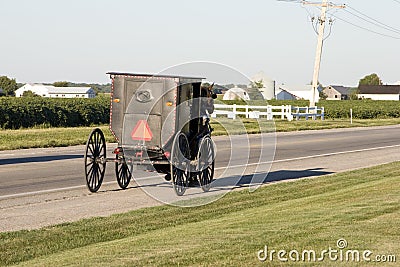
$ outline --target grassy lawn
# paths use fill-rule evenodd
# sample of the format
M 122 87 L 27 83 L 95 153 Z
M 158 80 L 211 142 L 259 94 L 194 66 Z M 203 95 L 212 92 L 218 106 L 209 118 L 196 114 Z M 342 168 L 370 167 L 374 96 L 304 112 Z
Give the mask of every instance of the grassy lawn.
M 331 248 L 338 249 L 336 243 L 339 238 L 345 238 L 349 246 L 341 251 L 354 250 L 370 250 L 373 254 L 369 257 L 374 260 L 376 255 L 396 255 L 398 263 L 400 259 L 400 162 L 386 165 L 328 176 L 271 184 L 251 193 L 246 190 L 236 191 L 209 205 L 193 208 L 183 208 L 168 206 L 162 206 L 138 210 L 105 218 L 93 218 L 32 231 L 23 231 L 0 234 L 0 264 L 6 265 L 20 263 L 26 266 L 63 266 L 67 265 L 100 266 L 122 265 L 127 266 L 273 266 L 304 266 L 305 262 L 293 262 L 281 263 L 275 255 L 272 261 L 268 260 L 262 263 L 257 258 L 257 253 L 267 245 L 270 250 L 302 251 L 313 250 L 320 256 L 321 251 Z M 320 266 L 336 266 L 339 261 L 331 261 L 326 254 L 324 261 L 312 264 Z M 351 266 L 364 266 L 365 262 L 358 263 L 352 262 L 342 265 Z M 390 264 L 371 263 L 366 266 L 390 266 Z
M 316 130 L 340 128 L 367 127 L 375 126 L 394 125 L 400 124 L 400 119 L 374 119 L 354 120 L 352 125 L 349 120 L 343 119 L 315 120 L 304 120 L 295 121 L 279 120 L 271 121 L 261 120 L 259 125 L 254 119 L 231 120 L 224 118 L 218 118 L 218 121 L 212 121 L 212 126 L 214 129 L 213 135 L 224 135 L 228 132 L 231 134 L 242 134 L 246 132 L 249 134 L 254 134 L 262 132 L 269 132 L 273 131 L 280 132 L 298 131 L 309 130 Z
M 90 133 L 95 127 L 77 127 L 75 128 L 52 128 L 11 130 L 0 130 L 0 150 L 7 150 L 28 148 L 47 147 L 55 147 L 77 145 L 85 144 Z M 115 142 L 107 126 L 100 126 L 104 133 L 108 142 Z
M 220 118 L 217 120 L 212 120 L 212 126 L 214 129 L 213 135 L 226 135 L 228 131 L 231 134 L 242 134 L 246 133 L 253 134 L 263 132 L 268 132 L 275 131 L 279 132 L 290 131 L 313 130 L 338 128 L 361 127 L 391 125 L 400 124 L 400 119 L 384 119 L 362 120 L 354 120 L 352 125 L 348 120 L 341 119 L 329 120 L 308 120 L 294 121 L 290 122 L 282 120 L 270 121 L 262 121 L 260 125 L 254 119 L 232 120 L 224 118 Z M 94 127 L 79 127 L 75 128 L 52 128 L 32 129 L 10 130 L 0 130 L 0 150 L 8 150 L 25 148 L 65 146 L 85 144 L 89 134 Z M 108 142 L 115 142 L 108 128 L 108 125 L 99 126 L 103 131 Z

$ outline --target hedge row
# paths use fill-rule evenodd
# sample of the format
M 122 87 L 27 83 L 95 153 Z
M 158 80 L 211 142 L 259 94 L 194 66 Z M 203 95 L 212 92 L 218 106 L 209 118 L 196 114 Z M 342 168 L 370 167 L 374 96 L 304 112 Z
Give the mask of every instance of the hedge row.
M 0 129 L 13 129 L 26 128 L 44 125 L 54 127 L 65 127 L 88 126 L 109 123 L 109 115 L 110 101 L 109 97 L 97 97 L 93 99 L 67 99 L 45 98 L 36 97 L 28 98 L 2 97 L 0 100 Z M 318 106 L 325 106 L 325 117 L 329 119 L 346 118 L 350 118 L 350 108 L 353 108 L 353 118 L 359 119 L 400 118 L 400 101 L 373 101 L 369 100 L 357 101 L 325 101 L 318 102 Z M 309 101 L 280 101 L 272 100 L 267 103 L 273 105 L 307 106 Z M 250 105 L 265 105 L 266 101 L 255 101 L 247 103 Z M 243 101 L 224 101 L 225 104 L 247 104 Z
M 0 99 L 0 129 L 14 129 L 34 127 L 42 125 L 54 127 L 65 127 L 88 126 L 96 124 L 103 124 L 109 122 L 109 114 L 110 100 L 106 97 L 97 97 L 93 99 L 61 99 L 36 97 L 28 98 L 4 97 Z
M 325 106 L 325 113 L 327 118 L 350 118 L 350 109 L 354 110 L 353 111 L 353 118 L 360 119 L 373 119 L 396 118 L 400 118 L 400 101 L 375 101 L 367 100 L 359 101 L 320 101 L 319 106 Z

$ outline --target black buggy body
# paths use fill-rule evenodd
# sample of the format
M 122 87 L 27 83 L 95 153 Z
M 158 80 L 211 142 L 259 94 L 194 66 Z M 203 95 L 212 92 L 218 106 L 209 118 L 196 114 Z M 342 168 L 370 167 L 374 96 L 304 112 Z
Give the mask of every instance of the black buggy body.
M 114 150 L 115 158 L 107 158 L 105 138 L 101 130 L 97 128 L 92 131 L 87 141 L 85 157 L 85 166 L 86 182 L 89 190 L 94 193 L 100 188 L 105 172 L 106 162 L 115 162 L 116 175 L 119 186 L 124 189 L 128 186 L 134 170 L 144 168 L 166 174 L 167 179 L 171 177 L 173 186 L 177 195 L 183 195 L 189 183 L 189 179 L 198 180 L 203 190 L 208 192 L 214 173 L 214 145 L 211 139 L 211 129 L 208 123 L 208 119 L 204 117 L 207 107 L 206 103 L 210 103 L 208 98 L 204 96 L 204 88 L 200 87 L 203 78 L 166 75 L 157 75 L 109 72 L 112 83 L 111 94 L 110 123 L 110 129 L 119 146 Z

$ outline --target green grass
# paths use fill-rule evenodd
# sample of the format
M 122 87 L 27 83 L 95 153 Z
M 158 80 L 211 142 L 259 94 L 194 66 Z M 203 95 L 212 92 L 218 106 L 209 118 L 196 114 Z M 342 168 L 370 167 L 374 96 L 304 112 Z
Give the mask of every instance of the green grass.
M 223 198 L 211 204 L 194 208 L 182 208 L 170 206 L 164 206 L 142 209 L 109 217 L 88 219 L 37 230 L 6 233 L 0 234 L 0 264 L 4 265 L 20 263 L 29 266 L 63 266 L 67 265 L 100 266 L 120 265 L 125 266 L 271 266 L 270 260 L 260 264 L 256 253 L 267 245 L 271 249 L 299 250 L 312 249 L 319 252 L 330 247 L 335 249 L 337 240 L 344 237 L 348 243 L 348 249 L 371 250 L 375 255 L 382 254 L 396 255 L 399 262 L 400 258 L 400 162 L 386 165 L 317 178 L 270 184 L 252 193 L 242 190 L 228 194 Z M 321 266 L 332 266 L 338 264 L 327 259 L 315 265 Z M 303 262 L 298 263 L 288 262 L 284 266 L 304 266 Z M 275 257 L 274 266 L 280 263 Z M 389 266 L 387 263 L 375 266 Z
M 317 130 L 339 128 L 367 127 L 376 126 L 395 125 L 400 124 L 400 119 L 386 119 L 354 120 L 352 125 L 349 120 L 344 119 L 316 120 L 301 120 L 297 121 L 277 120 L 273 121 L 260 120 L 260 124 L 257 123 L 255 119 L 251 119 L 231 120 L 226 118 L 218 118 L 217 121 L 213 120 L 212 119 L 211 124 L 214 129 L 213 135 L 226 135 L 228 131 L 231 134 L 243 134 L 247 132 L 249 134 L 256 134 L 262 132 L 269 132 L 273 131 L 280 132 L 286 132 L 308 130 Z
M 28 148 L 49 147 L 58 147 L 85 144 L 90 133 L 94 127 L 77 127 L 75 128 L 36 128 L 32 129 L 10 130 L 0 130 L 0 150 L 8 150 Z M 104 133 L 108 142 L 115 142 L 108 129 L 108 126 L 100 126 Z

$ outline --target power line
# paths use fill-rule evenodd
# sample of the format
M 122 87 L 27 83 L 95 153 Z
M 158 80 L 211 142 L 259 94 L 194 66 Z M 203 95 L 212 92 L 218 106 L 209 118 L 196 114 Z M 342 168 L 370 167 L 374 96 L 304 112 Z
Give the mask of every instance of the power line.
M 390 38 L 398 40 L 400 40 L 400 37 L 395 36 L 383 33 L 370 29 L 366 27 L 361 26 L 342 18 L 337 16 L 338 15 L 330 14 L 330 16 L 334 17 L 337 19 L 342 21 L 355 27 L 381 36 Z M 400 31 L 400 30 L 398 30 L 397 29 L 387 25 L 387 27 L 392 28 L 396 30 L 395 34 L 400 34 Z M 350 12 L 347 12 L 354 16 L 358 17 L 358 16 Z M 385 25 L 387 24 L 385 24 L 378 21 L 378 23 Z M 400 3 L 400 0 L 394 0 L 397 1 Z M 321 10 L 321 8 L 319 7 L 317 8 Z M 368 17 L 370 16 L 364 15 Z M 347 4 L 346 7 L 348 7 Z M 371 23 L 373 22 L 368 22 Z M 374 18 L 373 20 L 375 20 Z M 392 32 L 394 32 L 393 30 Z
M 346 5 L 346 7 L 360 14 L 364 17 L 362 17 L 347 10 L 343 10 L 346 12 L 369 23 L 384 29 L 395 33 L 400 34 L 400 30 L 398 29 L 381 22 L 359 11 L 353 8 L 348 5 Z M 369 19 L 371 20 L 368 20 L 364 18 L 365 17 Z
M 398 37 L 382 33 L 378 32 L 362 26 L 360 26 L 347 20 L 346 20 L 335 15 L 331 15 L 337 19 L 349 24 L 353 26 L 369 32 L 386 37 L 394 39 L 400 40 L 400 37 Z

